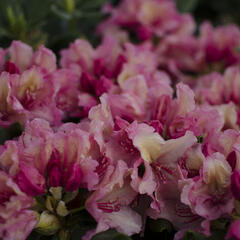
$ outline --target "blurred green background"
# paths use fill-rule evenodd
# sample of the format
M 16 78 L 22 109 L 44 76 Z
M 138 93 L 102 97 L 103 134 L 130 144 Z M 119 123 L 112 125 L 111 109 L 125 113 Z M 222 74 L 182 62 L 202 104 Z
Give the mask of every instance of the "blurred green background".
M 105 2 L 110 1 L 114 4 L 118 4 L 119 0 L 0 0 L 0 47 L 8 47 L 13 39 L 19 39 L 35 47 L 42 43 L 57 53 L 59 50 L 68 46 L 70 42 L 79 37 L 87 38 L 91 43 L 96 44 L 99 40 L 94 33 L 94 30 L 99 21 L 106 17 L 101 14 L 100 9 Z M 240 17 L 239 13 L 240 7 L 240 0 L 176 0 L 178 9 L 182 12 L 191 12 L 194 16 L 198 24 L 205 20 L 209 20 L 215 25 L 219 25 L 229 23 L 233 23 L 240 24 Z

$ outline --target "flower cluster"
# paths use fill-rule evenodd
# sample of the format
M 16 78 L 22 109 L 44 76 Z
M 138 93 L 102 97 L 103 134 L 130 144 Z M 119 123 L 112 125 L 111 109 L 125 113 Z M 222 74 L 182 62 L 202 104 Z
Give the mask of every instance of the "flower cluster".
M 143 232 L 147 218 L 169 220 L 176 230 L 175 239 L 182 239 L 187 231 L 192 230 L 210 236 L 212 222 L 224 218 L 230 226 L 226 238 L 240 239 L 240 95 L 240 55 L 238 51 L 240 44 L 240 29 L 233 25 L 214 28 L 207 22 L 201 25 L 199 35 L 194 35 L 195 23 L 191 16 L 178 13 L 172 0 L 124 0 L 116 7 L 106 4 L 103 10 L 111 16 L 99 25 L 98 31 L 102 36 L 102 43 L 95 48 L 86 40 L 78 39 L 67 48 L 61 51 L 59 65 L 53 52 L 42 45 L 35 51 L 29 46 L 19 41 L 13 41 L 9 48 L 0 50 L 0 127 L 5 128 L 18 121 L 24 128 L 22 135 L 6 142 L 0 146 L 0 238 L 4 240 L 25 240 L 33 230 L 45 235 L 69 234 L 70 230 L 66 229 L 67 223 L 84 207 L 96 221 L 96 228 L 86 232 L 83 239 L 88 240 L 96 234 L 112 228 L 129 236 Z M 129 40 L 132 33 L 136 33 L 139 43 L 135 44 Z

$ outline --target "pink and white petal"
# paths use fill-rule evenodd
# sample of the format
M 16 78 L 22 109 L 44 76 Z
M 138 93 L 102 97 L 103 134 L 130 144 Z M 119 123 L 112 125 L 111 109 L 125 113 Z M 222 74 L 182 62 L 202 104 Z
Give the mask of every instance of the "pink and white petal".
M 54 53 L 49 49 L 48 49 L 42 45 L 43 46 L 39 46 L 38 50 L 35 52 L 32 58 L 31 64 L 34 65 L 39 66 L 44 72 L 45 73 L 50 73 L 56 70 L 57 67 L 56 62 L 56 57 Z
M 11 45 L 8 50 L 8 51 L 10 55 L 10 61 L 16 64 L 17 66 L 20 70 L 22 72 L 29 67 L 33 55 L 33 51 L 31 47 L 28 45 L 20 41 L 13 41 Z
M 182 116 L 183 116 L 187 113 L 194 110 L 195 109 L 195 105 L 194 94 L 192 90 L 186 85 L 182 83 L 179 83 L 177 86 L 177 99 L 176 103 L 178 107 L 177 111 L 177 115 Z
M 135 191 L 140 193 L 141 194 L 147 194 L 150 196 L 152 196 L 157 186 L 156 180 L 152 168 L 149 164 L 148 162 L 142 161 L 141 159 L 135 163 L 133 167 L 133 171 L 131 175 L 131 180 L 132 178 L 131 185 L 132 187 Z M 142 177 L 139 177 L 138 172 L 138 167 L 142 164 L 144 164 L 144 173 Z
M 38 217 L 36 213 L 30 210 L 25 210 L 7 219 L 4 223 L 5 224 L 0 224 L 0 237 L 4 239 L 5 240 L 25 240 L 34 228 L 34 227 L 37 223 L 38 219 Z
M 11 176 L 15 176 L 19 169 L 19 151 L 17 142 L 13 141 L 8 141 L 4 143 L 3 151 L 0 155 L 0 168 L 6 172 Z

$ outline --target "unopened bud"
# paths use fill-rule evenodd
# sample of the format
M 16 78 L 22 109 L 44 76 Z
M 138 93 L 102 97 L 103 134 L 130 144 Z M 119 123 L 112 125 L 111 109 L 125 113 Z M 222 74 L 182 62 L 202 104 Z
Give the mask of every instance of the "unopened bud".
M 54 198 L 54 199 L 59 200 L 61 200 L 62 196 L 62 187 L 51 187 L 49 191 L 50 191 L 50 192 Z
M 57 214 L 60 216 L 64 217 L 68 215 L 69 213 L 69 211 L 68 211 L 64 201 L 60 201 L 56 209 Z
M 68 171 L 65 172 L 64 177 L 65 187 L 66 191 L 71 192 L 72 192 L 78 189 L 81 183 L 83 174 L 82 173 L 81 167 L 78 163 L 74 163 L 69 167 Z
M 36 226 L 35 225 L 35 230 L 41 234 L 46 235 L 52 235 L 56 233 L 60 228 L 60 223 L 57 217 L 47 211 L 43 211 L 39 217 L 39 220 Z
M 55 208 L 56 204 L 56 200 L 52 197 L 51 196 L 47 196 L 46 201 L 46 207 L 49 211 L 53 212 Z

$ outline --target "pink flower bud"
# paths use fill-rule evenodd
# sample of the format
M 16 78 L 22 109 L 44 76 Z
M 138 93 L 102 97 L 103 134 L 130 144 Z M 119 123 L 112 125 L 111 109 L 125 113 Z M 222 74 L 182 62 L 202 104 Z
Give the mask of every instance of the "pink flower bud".
M 53 154 L 51 160 L 49 161 L 47 169 L 48 173 L 49 181 L 49 185 L 52 187 L 57 187 L 62 185 L 61 182 L 62 175 L 60 166 L 60 162 L 58 158 L 54 158 L 55 156 L 55 154 Z
M 234 197 L 239 201 L 240 201 L 240 171 L 238 170 L 234 170 L 234 171 L 231 177 L 231 189 Z
M 145 27 L 141 26 L 137 28 L 137 34 L 140 40 L 144 41 L 149 39 L 151 38 L 153 34 L 151 30 Z
M 89 93 L 94 93 L 94 90 L 95 80 L 89 73 L 83 72 L 81 77 L 80 80 L 81 89 L 86 92 Z
M 108 92 L 110 88 L 114 85 L 112 81 L 107 78 L 103 76 L 102 76 L 99 81 L 96 82 L 95 89 L 97 96 L 101 96 L 104 93 Z
M 164 128 L 162 124 L 161 124 L 159 120 L 153 120 L 148 124 L 155 129 L 155 131 L 161 135 L 163 132 Z
M 9 72 L 11 74 L 19 74 L 20 72 L 18 68 L 13 62 L 7 61 L 5 64 L 5 66 L 4 71 Z
M 222 60 L 224 56 L 223 55 L 223 51 L 219 50 L 216 45 L 213 44 L 215 43 L 209 43 L 206 47 L 205 52 L 206 50 L 206 61 L 209 62 L 218 62 Z
M 103 63 L 102 59 L 96 59 L 94 62 L 94 74 L 99 77 L 101 76 L 104 69 L 103 68 Z
M 127 62 L 126 57 L 120 54 L 117 59 L 116 62 L 115 68 L 114 71 L 114 77 L 117 77 L 122 70 L 124 63 L 125 63 Z
M 31 196 L 35 196 L 40 195 L 45 193 L 46 183 L 44 177 L 39 173 L 37 169 L 31 166 L 28 166 L 24 165 L 20 167 L 22 168 L 21 169 L 17 176 L 17 182 L 21 190 L 27 194 Z
M 104 76 L 108 78 L 113 78 L 113 72 L 107 67 L 105 67 L 104 70 Z
M 82 177 L 82 173 L 81 166 L 77 163 L 73 163 L 67 170 L 64 174 L 63 179 L 64 179 L 64 183 L 66 191 L 72 192 L 78 189 L 81 183 Z
M 114 129 L 116 131 L 118 131 L 125 128 L 129 126 L 129 122 L 128 122 L 125 120 L 117 116 L 116 116 L 115 120 Z

